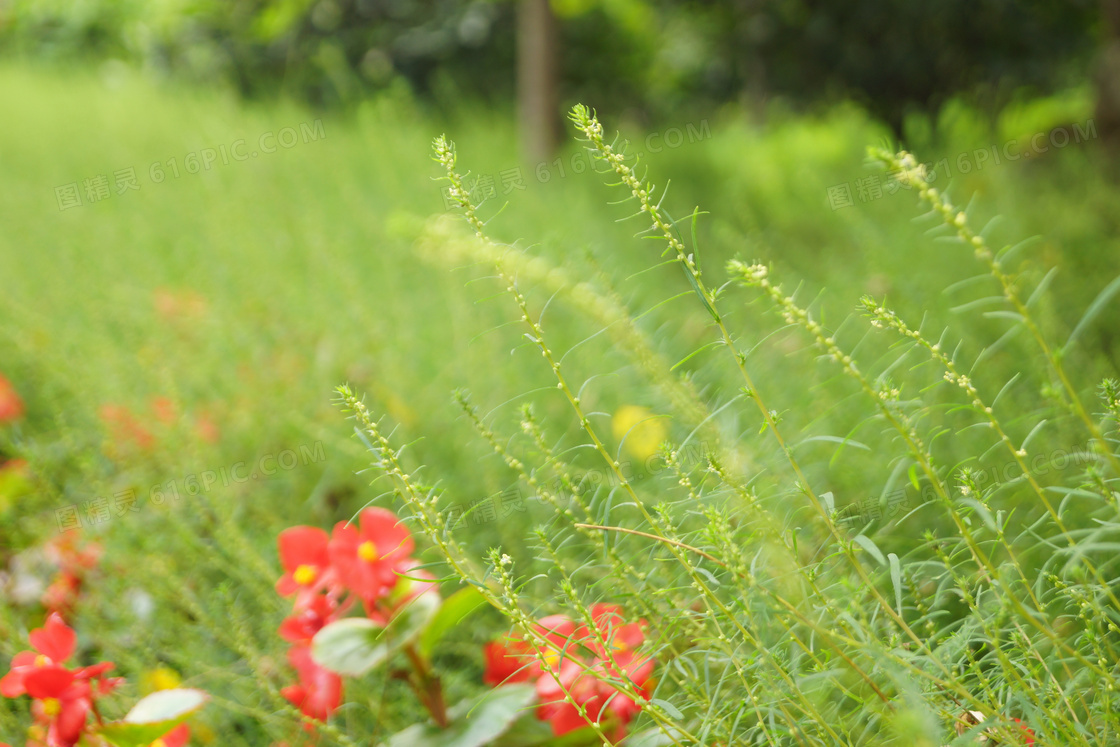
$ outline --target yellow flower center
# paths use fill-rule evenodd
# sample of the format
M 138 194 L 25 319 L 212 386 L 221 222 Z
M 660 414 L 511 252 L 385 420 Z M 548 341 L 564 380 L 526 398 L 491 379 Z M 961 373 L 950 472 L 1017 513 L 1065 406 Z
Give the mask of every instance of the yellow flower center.
M 34 667 L 42 667 L 47 665 L 51 663 L 51 660 L 46 656 L 40 653 L 36 658 L 34 662 Z
M 303 586 L 307 586 L 314 582 L 317 576 L 317 571 L 314 566 L 306 565 L 301 565 L 293 572 L 293 578 L 296 583 Z
M 358 554 L 360 558 L 368 562 L 378 561 L 379 557 L 376 545 L 371 541 L 367 541 L 358 546 Z
M 42 707 L 44 712 L 47 716 L 52 718 L 58 715 L 61 710 L 61 705 L 58 699 L 52 698 L 47 698 L 42 701 Z
M 617 652 L 626 652 L 628 648 L 627 644 L 623 641 L 616 637 L 610 641 L 612 649 Z
M 166 744 L 162 738 L 158 738 L 153 742 L 151 743 L 150 747 L 166 747 Z
M 145 673 L 142 678 L 142 688 L 148 691 L 153 691 L 173 689 L 178 688 L 181 683 L 178 673 L 168 668 L 158 668 Z

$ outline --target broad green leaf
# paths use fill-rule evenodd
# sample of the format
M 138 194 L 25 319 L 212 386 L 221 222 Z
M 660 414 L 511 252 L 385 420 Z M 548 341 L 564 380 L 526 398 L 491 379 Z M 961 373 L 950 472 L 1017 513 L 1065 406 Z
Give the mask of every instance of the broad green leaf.
M 367 618 L 346 618 L 326 625 L 313 637 L 311 653 L 313 660 L 321 666 L 340 675 L 359 676 L 385 661 L 391 653 L 386 641 L 381 639 L 385 630 Z
M 444 636 L 447 632 L 480 607 L 486 604 L 485 600 L 476 587 L 469 586 L 456 592 L 446 599 L 433 616 L 421 634 L 419 644 L 421 653 L 425 656 L 430 656 L 435 646 Z
M 399 647 L 416 641 L 432 621 L 434 617 L 442 607 L 443 602 L 437 593 L 425 593 L 413 600 L 391 620 L 386 633 L 392 640 L 395 647 Z
M 521 718 L 527 715 L 535 717 L 532 707 L 536 698 L 535 685 L 515 684 L 503 686 L 490 690 L 475 698 L 460 702 L 449 710 L 450 723 L 447 729 L 440 729 L 433 724 L 417 724 L 393 735 L 385 747 L 483 747 L 491 744 L 514 725 Z
M 140 700 L 123 719 L 106 723 L 98 727 L 97 733 L 116 747 L 145 747 L 180 724 L 206 704 L 210 696 L 201 690 L 183 688 L 158 691 Z
M 536 717 L 535 709 L 530 709 L 505 733 L 489 746 L 492 747 L 599 747 L 603 744 L 591 727 L 579 728 L 560 737 L 554 736 L 550 726 Z
M 328 624 L 313 637 L 311 654 L 313 661 L 337 674 L 348 676 L 360 676 L 384 662 L 402 647 L 415 641 L 440 607 L 440 599 L 435 593 L 425 593 L 413 600 L 395 616 L 385 629 L 367 618 L 348 618 Z

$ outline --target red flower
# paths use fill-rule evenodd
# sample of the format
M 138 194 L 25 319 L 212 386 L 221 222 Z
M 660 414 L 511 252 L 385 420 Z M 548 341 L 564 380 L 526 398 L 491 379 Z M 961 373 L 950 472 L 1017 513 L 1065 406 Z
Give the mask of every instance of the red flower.
M 418 564 L 415 560 L 408 559 L 398 567 L 397 582 L 385 599 L 371 600 L 363 600 L 367 617 L 385 627 L 393 617 L 419 597 L 426 594 L 438 594 L 439 585 L 430 573 L 416 568 Z
M 24 413 L 24 406 L 22 401 L 16 392 L 14 386 L 0 373 L 0 423 L 9 422 L 19 419 Z
M 153 413 L 157 420 L 166 425 L 171 425 L 177 420 L 178 416 L 176 405 L 170 398 L 161 396 L 154 398 L 149 402 Z
M 79 549 L 77 543 L 80 533 L 76 530 L 70 530 L 63 533 L 46 544 L 45 551 L 48 557 L 63 569 L 76 573 L 81 570 L 93 568 L 100 559 L 102 552 L 100 544 L 93 542 L 84 543 Z
M 139 422 L 127 407 L 113 404 L 105 404 L 100 409 L 100 416 L 102 420 L 108 427 L 113 441 L 119 444 L 130 444 L 144 450 L 151 449 L 155 442 L 154 436 L 145 428 Z
M 579 658 L 571 657 L 562 661 L 556 670 L 537 679 L 537 692 L 540 703 L 538 717 L 549 722 L 555 735 L 560 736 L 588 724 L 579 711 L 579 705 L 585 709 L 587 717 L 607 728 L 612 741 L 617 742 L 623 739 L 630 722 L 642 709 L 632 698 L 618 690 L 605 679 L 610 676 L 604 662 L 599 661 L 589 668 Z M 645 666 L 636 676 L 628 678 L 645 699 L 649 697 L 649 676 L 653 669 Z
M 217 424 L 209 414 L 203 412 L 196 416 L 194 429 L 197 436 L 203 441 L 213 444 L 218 442 L 220 438 L 220 430 Z
M 181 724 L 151 743 L 150 747 L 183 747 L 189 741 L 190 733 L 190 727 L 186 724 Z
M 587 726 L 587 719 L 579 712 L 582 707 L 588 718 L 602 725 L 616 742 L 625 736 L 627 726 L 642 708 L 635 700 L 615 688 L 609 680 L 629 680 L 643 697 L 649 697 L 649 684 L 654 666 L 653 658 L 635 651 L 644 642 L 643 621 L 627 624 L 616 605 L 594 605 L 591 610 L 596 630 L 592 631 L 559 614 L 540 619 L 535 632 L 546 640 L 542 653 L 546 666 L 542 667 L 532 644 L 519 638 L 489 644 L 484 651 L 487 666 L 484 678 L 487 683 L 497 685 L 507 682 L 535 681 L 539 703 L 537 714 L 541 720 L 548 721 L 556 737 Z
M 602 710 L 601 698 L 594 678 L 586 673 L 586 663 L 573 657 L 565 659 L 537 680 L 536 687 L 539 701 L 538 718 L 548 722 L 552 728 L 554 735 L 559 736 L 586 726 L 587 722 L 580 712 L 578 707 L 583 707 L 590 718 L 599 722 Z
M 532 644 L 519 637 L 512 637 L 488 644 L 484 650 L 487 666 L 483 681 L 493 685 L 516 682 L 535 681 L 542 676 L 543 671 Z M 536 633 L 548 642 L 543 653 L 545 659 L 554 670 L 560 666 L 563 659 L 573 656 L 577 627 L 573 621 L 562 615 L 550 615 L 539 620 L 534 627 Z
M 51 747 L 71 747 L 77 743 L 85 727 L 92 701 L 89 682 L 77 679 L 75 673 L 55 664 L 36 668 L 23 678 L 27 694 L 36 699 L 31 710 L 38 723 L 48 725 L 47 744 Z
M 302 610 L 298 610 L 283 621 L 279 629 L 279 633 L 282 638 L 293 643 L 309 644 L 314 635 L 328 623 L 335 619 L 340 613 L 337 602 L 325 595 L 319 595 L 304 606 Z
M 494 686 L 512 683 L 533 681 L 542 674 L 539 665 L 534 655 L 532 647 L 525 641 L 517 639 L 509 639 L 505 642 L 495 641 L 486 644 L 484 651 L 486 666 L 483 678 L 485 683 Z
M 277 581 L 276 591 L 283 596 L 289 596 L 298 592 L 297 607 L 301 607 L 311 602 L 312 595 L 332 582 L 334 575 L 331 570 L 328 548 L 329 537 L 325 531 L 316 527 L 298 526 L 282 531 L 278 537 L 278 545 L 281 562 L 286 573 Z
M 1024 734 L 1023 735 L 1024 740 L 1027 745 L 1035 745 L 1035 734 L 1033 730 L 1027 726 L 1018 718 L 1012 719 L 1017 723 Z
M 26 651 L 18 653 L 13 658 L 10 672 L 0 680 L 0 695 L 10 698 L 18 697 L 26 692 L 25 678 L 36 669 L 57 666 L 72 655 L 76 646 L 76 636 L 57 613 L 49 616 L 43 628 L 34 629 L 30 634 L 30 642 L 35 651 Z
M 110 692 L 120 683 L 119 679 L 103 677 L 115 665 L 105 662 L 75 670 L 67 669 L 62 663 L 73 655 L 76 645 L 76 636 L 57 613 L 52 613 L 42 628 L 32 630 L 29 637 L 34 651 L 19 652 L 13 659 L 10 672 L 0 681 L 0 694 L 12 698 L 25 694 L 34 699 L 32 709 L 36 722 L 47 727 L 45 736 L 48 747 L 71 747 L 78 742 L 84 729 L 93 698 Z M 96 689 L 92 686 L 96 680 Z
M 311 657 L 309 646 L 295 645 L 289 651 L 289 661 L 297 671 L 300 680 L 299 684 L 286 687 L 280 691 L 283 696 L 306 715 L 320 721 L 326 721 L 341 703 L 342 685 L 340 677 L 315 663 Z
M 57 576 L 43 593 L 41 597 L 41 602 L 48 612 L 58 614 L 64 617 L 70 616 L 78 599 L 82 585 L 82 581 L 78 576 L 64 571 Z
M 101 555 L 101 546 L 96 543 L 88 543 L 79 548 L 76 543 L 79 533 L 76 529 L 66 532 L 47 544 L 45 549 L 48 557 L 60 567 L 60 572 L 45 591 L 41 598 L 43 604 L 49 612 L 68 616 L 76 603 L 88 570 L 96 565 Z
M 367 508 L 360 513 L 360 530 L 342 521 L 336 525 L 330 541 L 330 559 L 343 584 L 369 605 L 388 594 L 397 583 L 399 570 L 405 569 L 414 544 L 409 532 L 391 511 L 379 508 Z
M 597 635 L 582 628 L 576 633 L 581 639 L 581 643 L 591 650 L 602 662 L 603 667 L 611 676 L 619 678 L 626 677 L 636 682 L 643 682 L 648 679 L 654 666 L 654 662 L 652 658 L 638 654 L 635 650 L 645 641 L 643 629 L 646 624 L 645 620 L 640 620 L 636 623 L 626 623 L 620 613 L 622 609 L 615 605 L 597 604 L 592 606 L 592 616 L 598 630 Z M 611 656 L 608 657 L 606 650 L 609 646 Z

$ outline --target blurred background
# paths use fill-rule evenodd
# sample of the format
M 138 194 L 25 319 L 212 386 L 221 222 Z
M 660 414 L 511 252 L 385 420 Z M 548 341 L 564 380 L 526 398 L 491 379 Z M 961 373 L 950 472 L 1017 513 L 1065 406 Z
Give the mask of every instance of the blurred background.
M 530 400 L 569 432 L 563 403 L 533 393 L 556 390 L 550 374 L 521 336 L 516 312 L 486 268 L 415 247 L 450 205 L 430 154 L 432 137 L 450 135 L 492 233 L 622 298 L 668 360 L 679 361 L 711 340 L 703 310 L 662 303 L 686 290 L 678 273 L 660 267 L 655 245 L 633 238 L 639 228 L 572 138 L 563 113 L 577 101 L 595 108 L 608 131 L 618 130 L 658 186 L 672 181 L 664 205 L 677 218 L 699 208 L 700 263 L 719 286 L 727 258 L 759 259 L 812 300 L 829 327 L 843 330 L 861 295 L 871 293 L 934 334 L 949 326 L 964 355 L 985 355 L 972 377 L 992 395 L 1017 374 L 1035 399 L 1052 384 L 989 303 L 971 254 L 928 237 L 915 193 L 866 163 L 866 146 L 908 147 L 995 246 L 1025 244 L 1009 265 L 1029 288 L 1049 288 L 1031 300 L 1048 335 L 1064 341 L 1076 326 L 1079 345 L 1068 352 L 1088 388 L 1120 367 L 1120 315 L 1114 302 L 1079 328 L 1085 309 L 1120 270 L 1120 1 L 907 0 L 664 2 L 640 0 L 0 0 L 0 370 L 23 404 L 0 430 L 0 656 L 16 652 L 22 631 L 42 618 L 41 595 L 50 580 L 39 547 L 75 525 L 106 546 L 95 588 L 77 609 L 77 624 L 129 675 L 160 665 L 232 703 L 204 716 L 225 744 L 254 745 L 298 731 L 298 722 L 273 710 L 248 673 L 283 681 L 282 600 L 270 598 L 276 532 L 297 523 L 328 527 L 384 495 L 361 473 L 369 459 L 331 399 L 334 386 L 347 381 L 391 422 L 413 465 L 429 464 L 464 504 L 501 493 L 517 481 L 477 438 L 450 396 L 464 386 L 499 433 L 518 432 L 518 406 Z M 845 436 L 854 417 L 802 341 L 783 339 L 753 364 L 794 428 Z M 664 404 L 618 352 L 604 345 L 580 348 L 572 369 L 602 375 L 584 394 L 597 413 Z M 879 452 L 833 464 L 834 442 L 806 446 L 805 464 L 844 503 L 878 493 Z M 414 717 L 385 684 L 352 691 L 378 707 L 345 716 L 360 733 L 391 733 Z M 534 506 L 465 528 L 474 547 L 522 548 L 526 528 L 548 512 Z M 481 671 L 479 648 L 493 626 L 462 629 L 444 664 L 455 695 L 471 693 Z M 557 302 L 546 323 L 561 343 L 573 345 L 600 330 L 580 310 Z M 679 367 L 706 392 L 736 391 L 732 371 L 700 354 Z M 206 617 L 236 621 L 258 657 L 215 642 Z M 753 346 L 770 332 L 744 297 L 734 320 Z M 758 424 L 728 413 L 727 431 L 757 434 Z M 530 295 L 537 310 L 553 295 L 547 282 Z M 907 529 L 879 546 L 906 547 Z M 4 700 L 0 719 L 18 717 Z M 787 386 L 803 374 L 817 384 Z

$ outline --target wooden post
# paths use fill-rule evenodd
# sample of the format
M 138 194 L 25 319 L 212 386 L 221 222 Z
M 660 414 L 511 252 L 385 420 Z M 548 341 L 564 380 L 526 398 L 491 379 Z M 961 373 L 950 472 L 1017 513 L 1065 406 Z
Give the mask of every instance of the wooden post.
M 550 160 L 557 147 L 560 134 L 557 85 L 558 69 L 558 55 L 557 22 L 548 0 L 519 0 L 518 17 L 518 59 L 517 63 L 520 140 L 522 155 L 530 165 Z
M 1095 73 L 1095 85 L 1097 98 L 1094 116 L 1094 122 L 1102 142 L 1114 152 L 1120 147 L 1120 0 L 1101 0 L 1103 34 L 1102 43 Z

